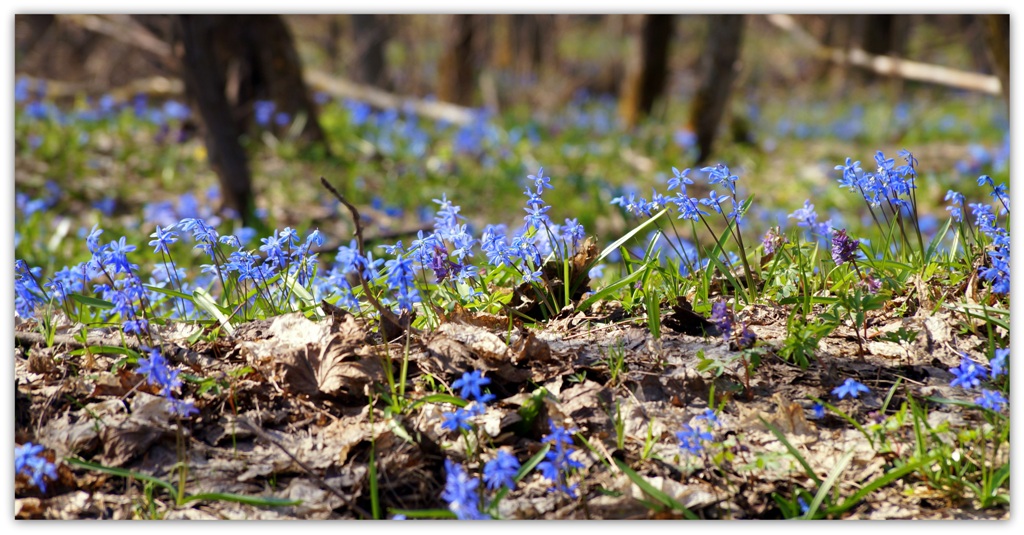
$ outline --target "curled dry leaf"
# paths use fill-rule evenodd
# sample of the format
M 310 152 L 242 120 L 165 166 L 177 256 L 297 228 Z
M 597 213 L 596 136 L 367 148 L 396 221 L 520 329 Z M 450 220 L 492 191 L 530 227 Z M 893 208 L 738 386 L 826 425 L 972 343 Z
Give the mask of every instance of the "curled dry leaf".
M 471 325 L 452 323 L 446 323 L 439 326 L 437 332 L 461 343 L 473 353 L 478 356 L 491 362 L 509 362 L 512 358 L 512 354 L 502 338 L 483 328 Z
M 362 397 L 364 387 L 369 384 L 383 381 L 383 371 L 377 355 L 370 348 L 365 346 L 365 332 L 363 326 L 352 316 L 347 316 L 340 322 L 329 321 L 315 322 L 309 320 L 299 313 L 277 317 L 267 330 L 269 338 L 263 341 L 246 343 L 249 350 L 262 362 L 269 361 L 275 372 L 276 379 L 289 392 L 316 397 Z
M 517 339 L 513 345 L 513 354 L 512 359 L 515 364 L 520 365 L 531 362 L 546 363 L 552 359 L 552 355 L 550 347 L 548 343 L 538 338 L 534 332 L 528 330 L 524 335 Z
M 138 391 L 132 402 L 130 415 L 123 415 L 119 418 L 105 421 L 99 432 L 99 436 L 103 446 L 103 464 L 110 466 L 122 466 L 134 458 L 144 453 L 166 433 L 172 429 L 168 403 L 165 398 Z

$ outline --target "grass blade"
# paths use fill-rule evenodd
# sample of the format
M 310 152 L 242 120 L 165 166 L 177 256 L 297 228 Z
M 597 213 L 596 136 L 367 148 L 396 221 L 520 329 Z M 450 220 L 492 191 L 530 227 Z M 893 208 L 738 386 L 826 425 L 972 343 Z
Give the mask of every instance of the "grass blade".
M 208 292 L 201 288 L 197 288 L 193 293 L 194 301 L 196 305 L 218 320 L 220 323 L 229 334 L 233 335 L 235 330 L 228 317 L 225 313 Z
M 854 455 L 854 451 L 848 451 L 837 463 L 818 490 L 803 518 L 806 519 L 813 519 L 817 511 L 835 483 L 840 475 Z
M 638 279 L 648 269 L 645 264 L 628 276 L 607 286 L 596 292 L 577 306 L 576 310 L 585 310 L 598 301 L 622 288 Z
M 700 520 L 697 516 L 685 506 L 664 492 L 654 487 L 644 478 L 633 470 L 620 459 L 614 459 L 616 466 L 647 495 L 653 498 L 666 507 L 681 512 L 687 519 L 694 520 Z
M 662 210 L 624 235 L 620 238 L 606 247 L 589 266 L 602 262 L 606 257 L 631 238 L 652 224 L 663 215 L 668 212 L 668 208 Z
M 280 507 L 301 505 L 302 500 L 291 500 L 283 498 L 271 497 L 250 496 L 228 493 L 212 492 L 214 493 L 205 493 L 188 496 L 182 500 L 182 504 L 197 501 L 217 501 L 230 502 L 263 507 Z
M 809 464 L 788 440 L 782 432 L 776 427 L 759 416 L 759 420 L 767 427 L 786 448 L 789 452 L 801 465 L 809 477 L 814 480 L 818 486 L 822 486 L 822 481 L 814 472 Z

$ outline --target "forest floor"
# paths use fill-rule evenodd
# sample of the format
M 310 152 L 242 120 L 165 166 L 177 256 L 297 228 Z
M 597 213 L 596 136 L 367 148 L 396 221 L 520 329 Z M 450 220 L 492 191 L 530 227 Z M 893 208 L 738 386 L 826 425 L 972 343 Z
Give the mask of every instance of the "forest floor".
M 499 503 L 500 518 L 597 519 L 681 518 L 680 505 L 700 518 L 778 518 L 781 512 L 771 496 L 792 497 L 796 488 L 815 489 L 809 472 L 831 479 L 837 505 L 888 471 L 915 439 L 906 427 L 887 433 L 890 453 L 871 443 L 886 433 L 870 430 L 910 396 L 927 406 L 931 427 L 985 425 L 978 412 L 928 399 L 972 401 L 950 383 L 959 348 L 983 346 L 983 338 L 957 333 L 962 326 L 947 313 L 931 314 L 924 308 L 898 319 L 890 311 L 906 304 L 893 302 L 870 323 L 863 352 L 853 331 L 841 326 L 818 344 L 818 356 L 805 371 L 773 355 L 786 337 L 785 308 L 753 306 L 738 315 L 759 338 L 760 363 L 748 377 L 744 360 L 717 336 L 698 335 L 705 321 L 681 306 L 663 310 L 666 332 L 655 340 L 643 318 L 625 318 L 621 308 L 604 302 L 589 314 L 566 314 L 538 330 L 485 314 L 456 313 L 435 330 L 384 342 L 361 320 L 340 311 L 317 323 L 297 313 L 240 325 L 234 335 L 202 341 L 204 327 L 177 323 L 155 331 L 170 362 L 205 380 L 186 381 L 183 396 L 193 396 L 200 414 L 185 421 L 173 418 L 140 373 L 116 365 L 122 354 L 82 354 L 82 343 L 64 333 L 50 349 L 35 343 L 32 321 L 18 324 L 16 431 L 46 445 L 57 458 L 73 455 L 155 478 L 168 478 L 184 460 L 189 495 L 220 492 L 302 501 L 297 505 L 270 507 L 203 499 L 176 507 L 173 497 L 110 474 L 60 464 L 59 478 L 43 493 L 17 478 L 15 513 L 18 518 L 132 518 L 142 514 L 165 518 L 304 519 L 359 518 L 372 513 L 371 491 L 388 512 L 444 508 L 444 455 L 473 462 L 477 440 L 529 457 L 540 450 L 549 417 L 577 429 L 587 446 L 579 451 L 579 499 L 570 499 L 537 474 L 530 474 Z M 841 518 L 884 519 L 1009 518 L 1008 507 L 975 511 L 968 496 L 957 502 L 912 474 L 855 500 Z M 477 422 L 479 435 L 450 433 L 440 427 L 445 403 L 433 402 L 423 385 L 450 384 L 466 369 L 484 370 L 496 399 Z M 682 450 L 672 434 L 704 412 L 713 396 L 720 407 L 713 443 L 696 456 Z M 834 412 L 814 420 L 811 399 L 828 400 L 830 391 L 849 376 L 871 388 L 868 394 L 831 403 L 868 429 L 862 432 Z M 399 413 L 380 399 L 387 382 L 387 363 L 397 370 L 407 358 L 410 390 Z M 121 345 L 120 333 L 94 329 L 87 336 L 92 348 Z M 642 487 L 616 463 L 624 463 L 672 502 Z M 911 341 L 887 335 L 917 332 Z

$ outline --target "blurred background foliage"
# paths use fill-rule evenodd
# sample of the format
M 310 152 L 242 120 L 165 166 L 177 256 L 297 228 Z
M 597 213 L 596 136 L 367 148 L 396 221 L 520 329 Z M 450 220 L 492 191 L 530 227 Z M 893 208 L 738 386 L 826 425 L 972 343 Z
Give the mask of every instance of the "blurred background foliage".
M 980 173 L 1009 179 L 1008 15 L 279 15 L 239 16 L 20 15 L 16 17 L 16 249 L 20 258 L 44 255 L 25 234 L 29 217 L 53 217 L 51 231 L 68 217 L 85 227 L 101 220 L 106 227 L 143 228 L 189 216 L 220 217 L 261 230 L 282 226 L 319 227 L 339 241 L 352 230 L 317 182 L 324 175 L 366 212 L 370 235 L 395 240 L 429 224 L 434 199 L 447 193 L 474 225 L 520 222 L 525 176 L 543 166 L 557 188 L 554 218 L 577 217 L 589 231 L 608 238 L 631 224 L 608 201 L 624 192 L 662 190 L 672 169 L 724 161 L 755 196 L 755 225 L 777 224 L 808 198 L 843 225 L 859 226 L 857 200 L 836 188 L 834 167 L 848 157 L 870 164 L 876 150 L 910 149 L 920 161 L 919 197 L 923 210 L 941 218 L 944 192 L 954 185 L 969 198 L 986 195 L 973 184 Z

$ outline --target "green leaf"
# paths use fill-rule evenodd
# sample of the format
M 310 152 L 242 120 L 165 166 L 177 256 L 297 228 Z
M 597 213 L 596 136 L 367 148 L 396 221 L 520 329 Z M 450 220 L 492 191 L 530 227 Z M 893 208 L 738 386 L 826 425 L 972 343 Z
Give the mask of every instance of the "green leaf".
M 880 488 L 888 485 L 894 481 L 924 466 L 931 464 L 938 454 L 933 454 L 907 464 L 890 472 L 866 485 L 840 505 L 827 510 L 826 514 L 833 516 L 837 516 L 856 505 L 866 496 L 872 492 Z
M 176 290 L 150 285 L 143 285 L 147 290 L 166 295 L 173 297 L 180 298 L 189 301 L 194 302 L 193 296 Z
M 854 451 L 847 451 L 844 455 L 837 463 L 817 492 L 804 516 L 805 519 L 813 519 L 815 515 L 825 498 L 834 486 L 840 475 L 854 455 Z
M 611 244 L 606 247 L 590 265 L 593 265 L 602 262 L 606 257 L 631 238 L 652 224 L 663 215 L 668 212 L 668 208 L 662 210 Z
M 216 302 L 210 294 L 201 288 L 197 288 L 193 293 L 194 301 L 196 305 L 218 320 L 220 323 L 229 334 L 233 335 L 235 330 L 224 310 Z
M 131 478 L 152 483 L 165 489 L 173 496 L 177 496 L 177 489 L 171 483 L 155 477 L 125 469 L 110 467 L 73 457 L 65 457 L 64 460 L 69 464 L 85 468 L 99 472 L 126 478 Z
M 687 519 L 694 520 L 700 519 L 685 506 L 664 492 L 654 487 L 644 478 L 634 471 L 620 459 L 614 459 L 616 466 L 625 474 L 646 494 L 659 502 L 666 507 L 681 512 Z
M 105 309 L 110 309 L 114 308 L 114 304 L 106 300 L 74 293 L 69 296 L 74 300 L 90 308 Z
M 302 504 L 302 500 L 291 500 L 282 498 L 272 497 L 249 496 L 229 493 L 212 492 L 214 493 L 205 493 L 187 496 L 182 500 L 182 504 L 198 501 L 217 501 L 230 502 L 263 507 L 277 507 L 294 506 Z
M 577 306 L 576 310 L 585 310 L 598 301 L 611 294 L 617 291 L 623 287 L 635 281 L 646 272 L 647 268 L 645 264 L 628 276 L 615 282 L 596 292 Z
M 817 476 L 809 464 L 788 440 L 785 436 L 779 429 L 759 416 L 758 418 L 776 437 L 786 448 L 789 452 L 799 463 L 810 478 L 819 486 L 822 484 L 822 480 Z

